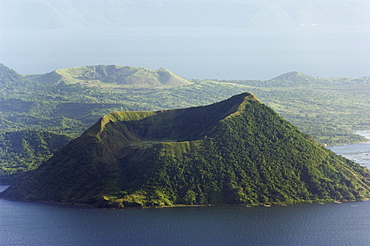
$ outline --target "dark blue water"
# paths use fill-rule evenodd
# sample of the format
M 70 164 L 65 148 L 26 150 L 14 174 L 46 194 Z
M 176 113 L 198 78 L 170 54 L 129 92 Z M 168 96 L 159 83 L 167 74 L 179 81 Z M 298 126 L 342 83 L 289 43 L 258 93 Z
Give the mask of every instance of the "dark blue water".
M 111 210 L 71 207 L 34 203 L 29 203 L 0 200 L 0 245 L 369 245 L 370 239 L 370 202 L 363 202 L 336 204 L 315 204 L 293 205 L 285 207 L 276 206 L 268 208 L 264 207 L 206 207 L 151 209 Z
M 106 210 L 75 206 L 64 206 L 41 203 L 19 202 L 0 199 L 0 245 L 172 245 L 370 245 L 370 201 L 335 204 L 305 204 L 299 205 L 263 207 L 194 207 L 151 209 Z M 338 154 L 345 154 L 348 158 L 360 160 L 363 165 L 370 167 L 370 161 L 366 154 L 370 153 L 370 143 L 330 147 Z M 358 132 L 366 137 L 369 132 Z M 6 186 L 0 186 L 1 192 Z

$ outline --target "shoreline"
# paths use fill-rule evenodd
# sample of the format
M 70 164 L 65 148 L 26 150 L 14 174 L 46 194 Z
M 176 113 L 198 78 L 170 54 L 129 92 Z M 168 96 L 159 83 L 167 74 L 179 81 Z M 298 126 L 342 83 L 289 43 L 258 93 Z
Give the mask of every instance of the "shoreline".
M 366 142 L 370 142 L 370 130 L 357 130 L 353 132 L 355 133 L 353 134 L 356 134 L 364 137 L 369 140 Z M 366 143 L 365 141 L 364 143 Z
M 356 200 L 336 200 L 332 199 L 322 200 L 321 199 L 317 200 L 302 201 L 294 203 L 273 203 L 275 202 L 270 203 L 250 204 L 221 204 L 217 205 L 209 204 L 202 205 L 198 204 L 192 205 L 180 204 L 176 204 L 169 206 L 158 206 L 136 207 L 103 207 L 95 206 L 91 204 L 79 203 L 56 202 L 52 201 L 32 200 L 24 200 L 14 199 L 3 197 L 1 195 L 2 192 L 0 192 L 0 200 L 5 200 L 17 202 L 34 203 L 44 204 L 46 205 L 66 207 L 73 208 L 94 209 L 113 210 L 140 209 L 159 209 L 172 208 L 207 207 L 244 207 L 248 208 L 257 207 L 264 207 L 268 208 L 275 207 L 287 207 L 291 205 L 318 204 L 316 205 L 331 204 L 336 204 L 362 202 L 370 201 L 370 197 L 362 199 Z

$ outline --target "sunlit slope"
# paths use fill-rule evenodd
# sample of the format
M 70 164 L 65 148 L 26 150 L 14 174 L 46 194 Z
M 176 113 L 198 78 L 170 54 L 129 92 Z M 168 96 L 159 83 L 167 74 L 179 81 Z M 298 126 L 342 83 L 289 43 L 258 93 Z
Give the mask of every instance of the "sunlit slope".
M 59 69 L 38 77 L 34 77 L 34 79 L 43 83 L 52 84 L 64 83 L 67 84 L 77 84 L 98 87 L 171 87 L 182 86 L 191 84 L 191 82 L 183 78 L 168 70 L 161 68 L 157 70 L 153 70 L 145 68 L 140 68 L 129 66 L 105 65 L 98 65 L 96 66 L 87 66 Z
M 102 207 L 159 206 L 171 206 L 177 204 L 249 204 L 294 203 L 315 201 L 354 200 L 364 199 L 370 196 L 370 174 L 367 169 L 341 157 L 318 145 L 308 136 L 283 119 L 271 109 L 258 101 L 253 94 L 243 93 L 224 101 L 207 106 L 151 112 L 118 112 L 105 116 L 87 131 L 65 147 L 37 169 L 29 173 L 1 194 L 6 198 L 26 200 L 37 200 L 72 203 L 84 203 Z

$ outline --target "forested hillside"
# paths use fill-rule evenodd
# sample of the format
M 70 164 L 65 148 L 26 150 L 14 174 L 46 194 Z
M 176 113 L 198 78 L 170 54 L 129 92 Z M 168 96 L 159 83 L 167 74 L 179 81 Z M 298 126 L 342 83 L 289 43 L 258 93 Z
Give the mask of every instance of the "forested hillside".
M 2 175 L 0 175 L 0 183 L 9 183 L 14 179 L 19 177 L 24 172 L 36 168 L 44 161 L 50 158 L 54 152 L 58 150 L 68 143 L 72 138 L 68 136 L 45 131 L 25 130 L 1 133 L 0 138 L 0 148 Z
M 330 145 L 366 141 L 363 137 L 352 134 L 355 129 L 370 129 L 370 78 L 337 78 L 319 79 L 296 72 L 287 73 L 267 81 L 245 80 L 187 80 L 165 69 L 155 71 L 141 68 L 113 66 L 91 66 L 53 71 L 47 74 L 22 76 L 4 65 L 0 65 L 0 135 L 3 140 L 7 136 L 18 136 L 18 131 L 30 130 L 38 132 L 47 132 L 53 136 L 65 135 L 67 139 L 77 137 L 104 115 L 117 111 L 153 111 L 165 109 L 182 108 L 209 104 L 246 91 L 254 93 L 259 99 L 320 143 Z M 20 163 L 18 159 L 23 154 L 12 147 L 11 141 L 19 141 L 8 137 L 8 141 L 3 141 L 0 147 L 0 176 L 34 168 L 40 164 L 43 158 L 29 159 L 24 154 Z M 34 157 L 44 155 L 31 142 Z M 170 81 L 171 87 L 158 86 L 160 81 Z M 123 68 L 132 73 L 112 73 Z M 131 84 L 123 84 L 119 81 L 131 81 Z M 154 79 L 150 82 L 142 83 L 149 78 Z M 66 144 L 63 139 L 59 146 Z
M 60 202 L 65 203 L 82 203 L 102 207 L 112 207 L 116 208 L 133 207 L 187 205 L 218 205 L 222 204 L 239 205 L 280 204 L 310 202 L 337 201 L 352 201 L 370 198 L 370 172 L 366 168 L 335 154 L 321 146 L 277 114 L 270 108 L 259 102 L 253 94 L 243 93 L 224 101 L 206 106 L 151 112 L 116 112 L 103 117 L 82 135 L 68 144 L 37 169 L 29 172 L 4 191 L 1 196 L 12 199 Z

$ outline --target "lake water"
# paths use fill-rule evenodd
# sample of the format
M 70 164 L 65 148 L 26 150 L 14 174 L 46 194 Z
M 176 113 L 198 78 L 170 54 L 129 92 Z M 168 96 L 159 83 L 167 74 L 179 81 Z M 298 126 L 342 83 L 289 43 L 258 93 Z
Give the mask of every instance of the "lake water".
M 296 27 L 253 28 L 231 27 L 136 27 L 114 28 L 34 29 L 0 29 L 0 62 L 22 74 L 46 73 L 56 69 L 78 66 L 93 65 L 126 65 L 156 69 L 164 67 L 188 79 L 260 79 L 267 80 L 287 72 L 298 71 L 308 75 L 324 77 L 338 77 L 342 76 L 353 77 L 369 76 L 370 58 L 370 27 L 366 26 L 300 26 Z
M 340 145 L 327 147 L 336 153 L 356 162 L 362 165 L 367 167 L 370 171 L 370 142 L 366 142 L 368 143 L 355 144 L 347 145 Z M 357 131 L 356 133 L 365 137 L 370 140 L 370 130 L 365 130 L 361 131 Z
M 111 210 L 71 207 L 34 203 L 29 203 L 0 200 L 0 245 L 369 245 L 370 239 L 370 202 L 363 202 L 336 204 L 314 204 L 294 205 L 285 207 L 275 206 L 269 208 L 261 207 L 248 208 L 244 207 L 212 207 L 149 209 Z
M 172 245 L 342 245 L 369 245 L 370 239 L 370 201 L 335 204 L 310 204 L 264 207 L 194 207 L 178 208 L 113 210 L 99 209 L 76 206 L 67 206 L 38 203 L 9 201 L 0 199 L 0 245 Z M 370 150 L 370 145 L 365 143 L 352 145 L 329 147 L 334 151 L 345 155 L 349 158 L 359 160 L 363 165 L 370 166 L 367 154 Z M 358 133 L 370 137 L 370 131 L 362 131 Z M 6 186 L 0 186 L 1 191 Z

